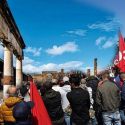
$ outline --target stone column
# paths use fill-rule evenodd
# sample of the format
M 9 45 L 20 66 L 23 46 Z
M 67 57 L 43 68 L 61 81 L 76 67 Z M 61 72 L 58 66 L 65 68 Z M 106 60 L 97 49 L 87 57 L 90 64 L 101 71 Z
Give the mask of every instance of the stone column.
M 90 77 L 91 73 L 91 70 L 89 69 L 87 69 L 87 77 Z
M 16 86 L 19 87 L 21 86 L 22 82 L 22 60 L 17 58 L 16 61 Z
M 97 76 L 97 58 L 95 58 L 94 61 L 94 76 Z
M 3 69 L 4 73 L 4 79 L 3 83 L 4 81 L 3 85 L 4 83 L 3 88 L 3 95 L 5 99 L 7 96 L 7 91 L 11 84 L 12 84 L 13 80 L 13 55 L 12 50 L 5 46 L 4 49 L 4 71 Z

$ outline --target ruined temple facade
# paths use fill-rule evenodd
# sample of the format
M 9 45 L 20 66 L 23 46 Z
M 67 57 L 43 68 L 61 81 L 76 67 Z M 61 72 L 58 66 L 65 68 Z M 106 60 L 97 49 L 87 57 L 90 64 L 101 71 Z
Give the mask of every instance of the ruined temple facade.
M 25 44 L 23 39 L 16 24 L 12 14 L 9 8 L 8 4 L 6 0 L 0 0 L 0 41 L 2 44 L 4 48 L 4 58 L 3 75 L 4 93 L 5 95 L 6 91 L 11 84 L 12 84 L 14 80 L 13 79 L 14 74 L 13 67 L 13 53 L 16 57 L 16 85 L 19 86 L 21 85 L 22 81 L 22 61 L 24 57 L 23 52 L 24 47 L 25 49 Z
M 53 80 L 54 79 L 63 78 L 64 74 L 65 76 L 64 69 L 60 69 L 62 70 L 60 72 L 54 71 L 44 71 L 40 74 L 33 74 L 32 77 L 34 81 L 42 82 L 50 76 Z

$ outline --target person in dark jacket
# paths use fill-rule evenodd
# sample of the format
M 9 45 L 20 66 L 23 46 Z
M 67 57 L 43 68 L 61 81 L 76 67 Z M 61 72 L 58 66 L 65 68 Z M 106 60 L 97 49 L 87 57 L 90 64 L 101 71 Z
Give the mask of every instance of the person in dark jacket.
M 67 93 L 67 97 L 69 101 L 72 111 L 71 116 L 72 125 L 87 125 L 89 121 L 90 117 L 89 116 L 90 103 L 90 99 L 88 91 L 83 89 L 80 86 L 79 88 L 80 82 L 80 78 L 76 76 L 75 77 L 71 77 L 70 79 L 71 87 L 72 88 L 71 92 Z
M 44 85 L 41 85 L 40 92 L 41 96 L 44 96 L 45 92 L 45 89 Z
M 99 78 L 98 78 L 94 76 L 91 76 L 86 79 L 87 85 L 87 87 L 91 87 L 92 89 L 92 97 L 94 101 L 93 106 L 94 111 L 95 109 L 95 115 L 98 122 L 98 125 L 102 125 L 103 124 L 101 112 L 100 112 L 96 103 L 96 93 L 99 81 Z
M 102 114 L 104 125 L 121 125 L 121 120 L 119 111 L 120 103 L 120 92 L 118 88 L 115 83 L 114 83 L 110 81 L 109 80 L 109 74 L 108 72 L 104 72 L 102 75 L 102 79 L 103 81 L 101 85 L 99 86 L 97 90 L 96 101 L 98 105 L 99 108 L 100 106 L 102 113 Z
M 30 101 L 30 97 L 29 92 L 30 84 L 27 82 L 26 82 L 20 87 L 19 92 L 20 92 L 20 96 L 22 96 L 23 97 L 25 101 Z
M 32 124 L 31 115 L 31 109 L 33 106 L 34 105 L 33 102 L 29 101 L 29 102 L 22 101 L 22 102 L 16 104 L 13 109 L 13 115 L 16 120 L 16 121 L 15 125 L 34 125 Z
M 52 121 L 52 124 L 55 125 L 65 125 L 64 114 L 61 103 L 61 95 L 60 93 L 53 90 L 52 87 L 52 83 L 48 81 L 45 83 L 44 82 L 44 86 L 46 90 L 46 91 L 43 97 L 43 100 L 49 115 Z
M 99 79 L 98 78 L 94 76 L 91 76 L 86 79 L 87 85 L 87 87 L 91 87 L 92 89 L 92 97 L 94 101 L 93 107 L 95 111 L 96 109 L 96 103 L 95 105 L 96 101 L 96 93 L 99 81 Z

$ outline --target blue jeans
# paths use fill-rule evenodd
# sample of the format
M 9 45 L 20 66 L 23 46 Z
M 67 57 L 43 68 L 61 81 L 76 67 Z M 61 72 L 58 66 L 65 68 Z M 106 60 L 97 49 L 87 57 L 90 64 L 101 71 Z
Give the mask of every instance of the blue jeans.
M 93 125 L 98 125 L 96 117 L 94 117 L 90 119 L 90 124 Z
M 70 122 L 70 116 L 66 114 L 68 113 L 64 113 L 64 117 L 66 124 L 67 125 L 71 125 Z
M 121 125 L 121 123 L 120 112 L 118 111 L 114 112 L 103 112 L 102 114 L 103 120 L 103 124 L 106 125 Z
M 121 119 L 125 124 L 125 112 L 124 114 L 125 111 L 124 110 L 120 110 Z

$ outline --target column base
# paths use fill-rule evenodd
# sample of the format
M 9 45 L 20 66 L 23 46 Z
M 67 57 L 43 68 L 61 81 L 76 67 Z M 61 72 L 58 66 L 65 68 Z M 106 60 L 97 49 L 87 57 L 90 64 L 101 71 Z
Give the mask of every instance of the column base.
M 3 98 L 5 99 L 9 97 L 7 96 L 9 96 L 7 92 L 9 88 L 11 85 L 4 85 L 3 88 Z

